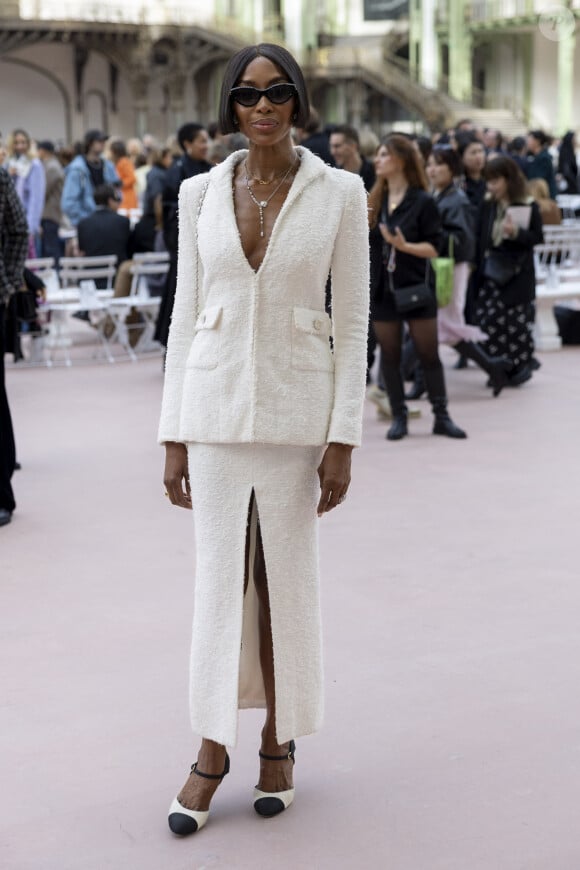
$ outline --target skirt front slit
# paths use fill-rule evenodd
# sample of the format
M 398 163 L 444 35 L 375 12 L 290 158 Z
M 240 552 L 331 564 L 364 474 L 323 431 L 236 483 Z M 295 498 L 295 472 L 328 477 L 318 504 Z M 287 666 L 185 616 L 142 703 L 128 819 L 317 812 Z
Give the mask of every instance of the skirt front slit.
M 258 626 L 258 600 L 253 578 L 253 565 L 259 524 L 265 562 L 271 618 L 275 684 L 277 740 L 281 743 L 319 730 L 323 713 L 322 655 L 318 558 L 318 522 L 316 511 L 319 494 L 317 471 L 324 448 L 250 444 L 191 444 L 188 449 L 196 545 L 196 571 L 190 677 L 190 710 L 193 732 L 230 747 L 236 744 L 239 708 L 266 706 L 260 662 Z

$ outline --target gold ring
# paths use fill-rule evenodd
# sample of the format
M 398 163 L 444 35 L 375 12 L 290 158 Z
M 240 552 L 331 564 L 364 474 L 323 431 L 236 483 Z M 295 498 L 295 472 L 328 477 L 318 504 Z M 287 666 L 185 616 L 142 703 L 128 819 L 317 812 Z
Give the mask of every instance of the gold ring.
M 165 497 L 169 498 L 169 494 L 166 490 L 164 494 L 165 496 Z

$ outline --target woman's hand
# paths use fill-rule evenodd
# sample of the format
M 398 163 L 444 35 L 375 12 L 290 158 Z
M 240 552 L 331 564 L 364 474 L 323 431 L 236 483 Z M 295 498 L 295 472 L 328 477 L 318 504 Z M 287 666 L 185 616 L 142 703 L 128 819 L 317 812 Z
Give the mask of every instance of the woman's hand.
M 511 239 L 515 239 L 518 233 L 519 229 L 515 224 L 510 213 L 508 212 L 504 220 L 502 229 L 504 237 Z
M 192 509 L 191 493 L 189 477 L 187 451 L 185 445 L 177 442 L 165 442 L 166 454 L 164 477 L 164 483 L 167 495 L 173 505 L 188 509 Z
M 334 508 L 345 499 L 351 479 L 351 460 L 352 446 L 336 443 L 330 443 L 326 450 L 318 470 L 321 489 L 321 495 L 316 514 L 320 517 Z
M 407 242 L 399 227 L 396 227 L 394 234 L 390 233 L 386 224 L 380 222 L 379 228 L 383 237 L 387 243 L 394 247 L 397 251 L 405 252 L 407 248 Z

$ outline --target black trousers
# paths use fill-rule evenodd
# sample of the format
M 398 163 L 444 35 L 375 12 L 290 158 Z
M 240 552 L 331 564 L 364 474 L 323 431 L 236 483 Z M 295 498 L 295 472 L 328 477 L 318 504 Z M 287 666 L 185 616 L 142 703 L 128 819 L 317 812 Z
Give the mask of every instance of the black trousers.
M 6 306 L 0 302 L 0 508 L 12 512 L 16 507 L 11 482 L 15 464 L 15 445 L 11 418 L 5 386 L 5 366 L 4 368 Z

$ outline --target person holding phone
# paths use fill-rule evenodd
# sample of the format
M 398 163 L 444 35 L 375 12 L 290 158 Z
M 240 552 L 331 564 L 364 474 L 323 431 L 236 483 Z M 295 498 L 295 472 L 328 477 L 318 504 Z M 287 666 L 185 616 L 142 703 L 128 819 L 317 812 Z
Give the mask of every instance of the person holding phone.
M 444 373 L 438 350 L 437 307 L 434 275 L 429 259 L 437 256 L 442 237 L 441 220 L 437 206 L 427 191 L 427 181 L 422 161 L 413 143 L 403 134 L 390 134 L 380 145 L 375 158 L 376 182 L 369 195 L 369 221 L 372 232 L 380 231 L 383 243 L 383 261 L 374 265 L 371 280 L 371 319 L 381 351 L 381 367 L 393 417 L 392 424 L 385 437 L 390 441 L 399 440 L 407 435 L 407 409 L 401 372 L 401 357 L 403 325 L 407 324 L 423 370 L 426 388 L 435 416 L 433 433 L 463 440 L 467 434 L 455 424 L 449 415 Z M 411 286 L 418 288 L 416 303 L 401 303 L 402 298 Z
M 488 336 L 486 350 L 490 355 L 506 357 L 509 361 L 508 385 L 518 386 L 531 378 L 534 366 L 533 328 L 535 317 L 535 272 L 533 250 L 535 245 L 543 242 L 542 221 L 538 206 L 526 195 L 526 179 L 515 162 L 506 155 L 492 159 L 486 166 L 485 175 L 489 196 L 482 209 L 478 233 L 476 322 Z

